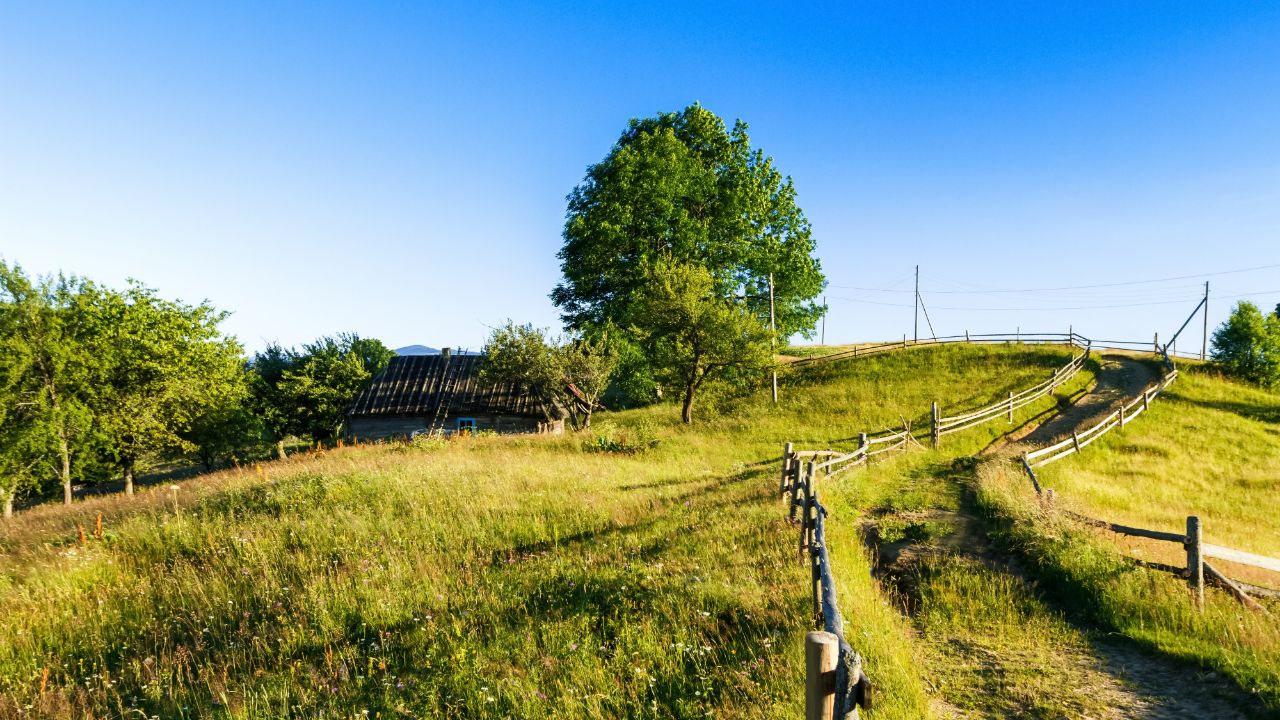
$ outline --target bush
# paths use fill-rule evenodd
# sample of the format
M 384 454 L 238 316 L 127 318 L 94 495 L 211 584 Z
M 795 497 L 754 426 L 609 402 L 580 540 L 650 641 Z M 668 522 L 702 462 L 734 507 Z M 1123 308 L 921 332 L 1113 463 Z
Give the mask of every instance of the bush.
M 1280 315 L 1264 315 L 1256 305 L 1246 301 L 1237 304 L 1228 320 L 1216 329 L 1212 338 L 1212 355 L 1227 374 L 1270 388 L 1280 382 Z
M 627 454 L 631 455 L 640 454 L 657 447 L 659 443 L 655 425 L 649 421 L 641 421 L 632 426 L 623 428 L 610 421 L 593 424 L 591 438 L 584 444 L 589 451 Z

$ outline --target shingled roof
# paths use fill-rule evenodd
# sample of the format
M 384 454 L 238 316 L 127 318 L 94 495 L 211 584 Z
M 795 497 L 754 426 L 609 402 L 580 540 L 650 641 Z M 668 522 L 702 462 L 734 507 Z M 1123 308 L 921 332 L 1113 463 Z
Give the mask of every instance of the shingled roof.
M 409 416 L 433 416 L 443 399 L 449 415 L 513 415 L 549 419 L 562 419 L 565 413 L 561 409 L 511 385 L 482 384 L 478 378 L 478 371 L 484 359 L 482 355 L 415 355 L 393 357 L 389 364 L 353 402 L 348 411 L 348 417 Z M 452 387 L 446 398 L 442 396 L 442 390 L 447 384 Z

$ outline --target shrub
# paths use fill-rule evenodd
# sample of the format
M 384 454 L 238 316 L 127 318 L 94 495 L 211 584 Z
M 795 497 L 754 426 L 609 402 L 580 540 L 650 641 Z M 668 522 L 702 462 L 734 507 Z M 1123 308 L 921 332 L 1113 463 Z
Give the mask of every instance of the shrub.
M 658 446 L 660 442 L 656 436 L 656 427 L 651 421 L 643 420 L 634 425 L 623 428 L 611 421 L 599 422 L 593 426 L 591 437 L 585 444 L 587 449 L 593 451 L 634 455 L 646 452 Z
M 1227 374 L 1267 387 L 1275 386 L 1280 380 L 1280 318 L 1276 315 L 1264 315 L 1256 305 L 1246 301 L 1237 304 L 1228 320 L 1216 329 L 1212 338 L 1212 355 Z

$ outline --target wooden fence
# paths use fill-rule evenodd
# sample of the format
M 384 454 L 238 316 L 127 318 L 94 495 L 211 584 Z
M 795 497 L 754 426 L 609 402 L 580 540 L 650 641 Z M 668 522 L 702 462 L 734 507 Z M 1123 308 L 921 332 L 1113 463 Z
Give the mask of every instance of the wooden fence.
M 1071 437 L 1049 446 L 1027 453 L 1023 457 L 1029 467 L 1039 467 L 1077 452 L 1112 429 L 1121 428 L 1149 408 L 1149 403 L 1174 381 L 1179 374 L 1176 369 L 1164 374 L 1162 378 L 1146 388 L 1133 399 L 1092 426 L 1082 431 L 1073 431 Z
M 835 361 L 865 357 L 903 349 L 958 343 L 981 344 L 1071 344 L 1080 346 L 1090 341 L 1072 330 L 1067 333 L 1021 333 L 971 334 L 966 331 L 963 335 L 944 336 L 921 340 L 909 340 L 904 336 L 903 340 L 863 346 L 825 355 L 797 359 L 787 363 L 787 367 L 798 368 Z
M 1185 534 L 1126 526 L 1064 510 L 1063 514 L 1075 520 L 1119 534 L 1181 544 L 1186 550 L 1186 568 L 1129 558 L 1147 567 L 1172 573 L 1187 578 L 1195 607 L 1202 611 L 1206 581 L 1226 590 L 1250 609 L 1265 611 L 1250 595 L 1280 597 L 1280 592 L 1231 579 L 1203 559 L 1209 557 L 1280 573 L 1280 559 L 1255 554 L 1203 542 L 1201 522 L 1199 516 L 1188 516 Z M 1021 466 L 1029 477 L 1037 494 L 1049 506 L 1053 505 L 1055 495 L 1053 490 L 1043 488 L 1034 469 L 1082 450 L 1086 446 L 1113 429 L 1123 427 L 1149 408 L 1150 403 L 1179 376 L 1169 357 L 1164 355 L 1168 369 L 1164 376 L 1117 410 L 1083 431 L 1073 431 L 1071 437 L 1055 444 L 1026 453 L 1020 457 Z
M 826 509 L 818 499 L 817 468 L 813 454 L 799 455 L 788 442 L 784 448 L 780 489 L 784 498 L 789 497 L 788 517 L 799 524 L 799 551 L 802 558 L 806 556 L 810 569 L 814 626 L 820 629 L 806 636 L 806 720 L 824 720 L 857 718 L 858 708 L 871 709 L 871 684 L 862 667 L 862 658 L 847 642 L 844 635 L 844 622 L 839 606 L 825 534 Z

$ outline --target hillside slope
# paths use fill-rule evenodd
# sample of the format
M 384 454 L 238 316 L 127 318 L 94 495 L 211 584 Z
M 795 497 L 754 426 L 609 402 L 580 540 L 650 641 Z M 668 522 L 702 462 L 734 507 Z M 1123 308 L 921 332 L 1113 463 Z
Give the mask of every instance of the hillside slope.
M 446 443 L 340 449 L 139 494 L 30 511 L 0 531 L 0 717 L 127 717 L 473 717 L 793 717 L 802 703 L 802 637 L 809 624 L 808 577 L 776 497 L 776 460 L 783 440 L 825 445 L 851 442 L 858 432 L 914 421 L 920 427 L 931 399 L 956 408 L 985 404 L 1041 379 L 1067 358 L 1059 349 L 944 347 L 827 366 L 783 377 L 783 401 L 776 409 L 762 399 L 720 403 L 722 414 L 688 429 L 678 425 L 669 406 L 619 413 L 609 418 L 613 440 L 653 436 L 659 447 L 639 455 L 590 452 L 584 438 L 472 438 Z M 838 558 L 846 616 L 858 619 L 857 643 L 877 684 L 877 717 L 918 718 L 930 712 L 920 660 L 901 616 L 878 594 L 861 551 L 847 545 Z M 991 426 L 956 435 L 943 449 L 896 457 L 849 481 L 847 486 L 877 493 L 988 444 L 1008 428 Z M 92 533 L 97 512 L 104 513 L 104 535 Z

